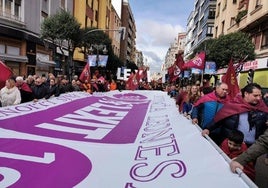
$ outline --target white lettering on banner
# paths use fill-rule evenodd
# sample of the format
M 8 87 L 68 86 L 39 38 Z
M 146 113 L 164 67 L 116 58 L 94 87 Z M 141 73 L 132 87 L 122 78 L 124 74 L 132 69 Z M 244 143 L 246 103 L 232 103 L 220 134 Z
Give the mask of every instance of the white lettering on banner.
M 3 175 L 3 177 L 0 182 L 0 187 L 8 187 L 12 185 L 19 180 L 21 176 L 20 172 L 14 169 L 4 167 L 0 167 L 0 173 L 2 177 Z
M 83 92 L 72 92 L 74 93 L 69 93 L 58 96 L 60 97 L 55 97 L 48 100 L 40 100 L 37 102 L 35 102 L 23 103 L 19 105 L 0 108 L 0 120 L 3 119 L 13 117 L 15 117 L 19 115 L 23 115 L 28 113 L 32 113 L 34 111 L 38 111 L 50 108 L 50 107 L 54 107 L 55 105 L 59 105 L 64 103 L 67 101 L 72 101 L 78 99 L 86 97 L 84 96 L 90 97 L 90 95 Z
M 51 106 L 57 104 L 47 100 L 44 100 L 37 103 L 31 103 L 26 105 L 22 105 L 14 106 L 14 108 L 9 108 L 1 109 L 0 112 L 0 117 L 16 116 L 22 112 L 24 113 L 28 112 L 32 112 L 33 110 L 37 110 L 44 109 L 44 107 L 46 107 Z
M 153 101 L 150 109 L 148 118 L 145 125 L 144 132 L 141 137 L 140 144 L 137 149 L 135 159 L 138 163 L 132 166 L 130 170 L 130 175 L 132 179 L 138 182 L 147 182 L 155 180 L 159 176 L 164 173 L 169 173 L 172 178 L 178 178 L 183 177 L 186 173 L 186 167 L 183 161 L 179 160 L 178 161 L 179 149 L 175 136 L 172 132 L 171 123 L 170 123 L 168 114 L 164 114 L 160 117 L 159 114 L 155 114 L 155 112 L 159 113 L 167 111 L 168 106 L 164 105 L 164 98 L 156 96 Z M 133 183 L 130 182 L 126 183 L 126 187 L 132 187 Z M 153 163 L 153 161 L 158 161 L 158 163 Z M 167 167 L 172 166 L 172 169 Z M 134 187 L 140 187 L 135 185 Z
M 102 97 L 99 101 L 100 103 L 91 104 L 93 105 L 91 106 L 98 107 L 102 107 L 100 106 L 106 107 L 122 109 L 130 109 L 134 106 L 128 102 L 126 102 L 118 100 L 103 98 Z M 106 103 L 111 105 L 106 105 L 102 103 Z
M 91 126 L 91 124 L 93 124 L 92 127 L 99 127 L 108 128 L 112 128 L 117 124 L 124 118 L 127 113 L 127 112 L 120 111 L 116 112 L 115 110 L 107 110 L 100 108 L 96 108 L 89 106 L 79 110 L 75 111 L 76 114 L 69 114 L 65 115 L 62 117 L 55 119 L 56 121 L 65 122 L 67 123 L 71 121 L 72 124 L 81 125 L 87 125 Z M 85 120 L 92 120 L 91 122 L 81 121 L 80 121 L 81 119 Z M 95 122 L 94 121 L 102 122 L 103 123 L 107 123 L 105 124 L 93 123 Z M 96 115 L 91 114 L 90 112 L 97 113 Z M 73 120 L 75 119 L 80 119 L 80 120 Z M 112 127 L 109 127 L 109 123 L 110 125 Z M 106 116 L 101 116 L 101 115 L 105 115 Z
M 43 158 L 34 156 L 30 156 L 18 154 L 8 153 L 4 152 L 0 152 L 0 157 L 8 158 L 12 159 L 28 161 L 41 163 L 45 164 L 49 164 L 55 161 L 55 154 L 53 153 L 49 153 L 45 152 Z
M 79 134 L 84 135 L 88 135 L 84 138 L 89 139 L 97 139 L 99 140 L 105 137 L 111 130 L 112 129 L 103 129 L 99 128 L 94 130 L 89 130 L 76 128 L 68 127 L 60 125 L 47 123 L 43 123 L 36 126 L 40 128 L 48 129 L 56 131 L 66 132 Z
M 57 131 L 88 135 L 84 138 L 89 139 L 96 139 L 100 140 L 104 138 L 115 126 L 119 124 L 122 119 L 126 116 L 128 112 L 133 106 L 126 103 L 116 103 L 121 106 L 113 106 L 108 104 L 112 103 L 110 102 L 115 103 L 115 101 L 104 100 L 100 100 L 99 102 L 91 104 L 91 105 L 83 108 L 76 111 L 72 114 L 67 114 L 61 117 L 54 119 L 55 124 L 49 123 L 44 123 L 36 125 L 36 127 Z M 81 128 L 68 127 L 60 124 L 60 122 L 80 126 Z M 82 126 L 93 127 L 97 129 L 92 129 L 88 130 L 81 127 Z M 120 108 L 120 111 L 114 110 Z M 104 103 L 100 103 L 100 101 L 103 102 Z

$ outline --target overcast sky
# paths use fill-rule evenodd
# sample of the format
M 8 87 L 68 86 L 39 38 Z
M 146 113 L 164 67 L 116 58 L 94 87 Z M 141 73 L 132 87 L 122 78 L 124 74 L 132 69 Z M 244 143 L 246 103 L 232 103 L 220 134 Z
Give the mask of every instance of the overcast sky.
M 170 44 L 174 43 L 178 33 L 186 31 L 187 20 L 191 12 L 194 8 L 194 4 L 195 0 L 128 0 L 135 20 L 137 33 L 136 44 L 137 49 L 142 52 L 147 61 L 146 63 L 150 65 L 150 72 L 160 72 L 161 66 L 164 62 L 164 59 Z M 120 0 L 112 0 L 115 7 Z

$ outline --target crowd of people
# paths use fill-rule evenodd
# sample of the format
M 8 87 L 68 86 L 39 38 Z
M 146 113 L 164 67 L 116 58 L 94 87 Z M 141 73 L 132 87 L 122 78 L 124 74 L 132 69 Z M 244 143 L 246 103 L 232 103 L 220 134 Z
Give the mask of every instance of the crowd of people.
M 231 169 L 234 173 L 236 168 L 242 169 L 254 182 L 258 183 L 254 176 L 259 172 L 255 172 L 256 158 L 263 154 L 267 155 L 267 168 L 268 166 L 268 132 L 267 128 L 268 124 L 268 92 L 262 94 L 262 87 L 256 83 L 251 83 L 242 88 L 240 93 L 231 99 L 228 94 L 228 84 L 221 82 L 216 83 L 214 87 L 210 86 L 201 86 L 199 80 L 194 84 L 190 84 L 180 87 L 174 84 L 164 84 L 157 82 L 149 83 L 145 81 L 140 81 L 135 89 L 142 90 L 158 90 L 166 92 L 175 100 L 179 113 L 191 120 L 193 124 L 201 127 L 203 136 L 207 135 L 233 160 L 230 164 Z M 94 92 L 106 92 L 114 90 L 124 90 L 129 89 L 127 81 L 121 80 L 107 80 L 101 75 L 93 77 L 90 81 L 81 82 L 78 78 L 78 76 L 74 76 L 70 82 L 65 75 L 55 77 L 52 73 L 47 76 L 30 75 L 26 78 L 19 76 L 7 79 L 5 86 L 0 91 L 0 105 L 3 107 L 31 101 L 37 101 L 40 99 L 48 99 L 51 97 L 56 97 L 63 93 L 77 91 L 82 91 L 91 94 Z M 268 178 L 266 177 L 265 185 L 268 187 Z
M 175 100 L 178 107 L 178 111 L 187 118 L 191 120 L 193 124 L 201 127 L 203 136 L 208 135 L 232 160 L 230 167 L 234 173 L 236 168 L 243 170 L 259 187 L 268 187 L 268 182 L 267 171 L 263 177 L 262 172 L 255 171 L 255 166 L 258 165 L 256 161 L 259 156 L 264 155 L 268 171 L 268 100 L 268 92 L 263 93 L 263 89 L 258 83 L 249 83 L 232 99 L 228 94 L 228 84 L 221 82 L 216 83 L 214 89 L 210 86 L 206 87 L 200 87 L 199 84 L 188 85 L 179 89 L 171 88 L 169 92 L 170 97 L 174 97 Z
M 91 94 L 95 92 L 106 92 L 114 90 L 118 90 L 120 91 L 129 89 L 127 81 L 123 80 L 108 79 L 96 71 L 92 78 L 93 79 L 81 81 L 77 75 L 73 76 L 70 82 L 66 75 L 62 75 L 54 76 L 51 72 L 47 75 L 30 75 L 27 77 L 17 76 L 6 79 L 5 87 L 1 88 L 0 93 L 0 107 L 15 105 L 22 103 L 33 101 L 37 101 L 40 99 L 48 99 L 51 97 L 56 97 L 63 93 L 77 91 L 82 91 Z M 164 90 L 163 84 L 155 82 L 149 83 L 143 80 L 144 81 L 139 82 L 136 89 L 141 90 Z

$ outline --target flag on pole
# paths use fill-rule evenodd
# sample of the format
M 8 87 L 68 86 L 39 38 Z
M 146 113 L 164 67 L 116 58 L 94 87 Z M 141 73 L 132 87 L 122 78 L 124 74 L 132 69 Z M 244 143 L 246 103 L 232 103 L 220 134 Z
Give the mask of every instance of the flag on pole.
M 231 59 L 228 65 L 228 68 L 225 75 L 222 77 L 222 81 L 226 83 L 228 86 L 229 94 L 230 98 L 234 98 L 239 92 L 240 94 L 240 89 L 238 84 L 235 70 L 232 59 Z
M 85 82 L 85 80 L 86 80 L 90 81 L 91 77 L 90 76 L 90 67 L 88 62 L 87 62 L 82 72 L 79 77 L 79 79 L 81 82 Z
M 169 80 L 170 82 L 173 78 L 174 73 L 173 75 L 174 70 L 173 66 L 171 66 L 168 68 L 168 72 Z
M 185 63 L 184 64 L 183 69 L 194 68 L 195 68 L 199 69 L 204 70 L 205 64 L 205 57 L 206 55 L 204 51 L 201 52 L 194 57 L 196 58 L 194 58 L 189 61 Z
M 183 71 L 184 61 L 182 55 L 182 53 L 180 52 L 178 52 L 177 57 L 175 63 L 175 64 L 179 69 L 181 73 Z
M 0 89 L 4 87 L 5 85 L 6 80 L 12 76 L 13 74 L 10 68 L 8 67 L 0 60 Z
M 126 88 L 129 90 L 136 90 L 137 89 L 139 85 L 138 86 L 138 82 L 136 78 L 136 74 L 133 72 L 132 72 L 129 77 L 127 81 L 126 82 Z
M 174 65 L 174 72 L 173 81 L 177 81 L 176 80 L 183 71 L 184 69 L 183 70 L 184 63 L 183 56 L 182 58 L 182 53 L 180 52 L 179 51 L 176 58 L 176 62 L 175 60 L 173 67 Z

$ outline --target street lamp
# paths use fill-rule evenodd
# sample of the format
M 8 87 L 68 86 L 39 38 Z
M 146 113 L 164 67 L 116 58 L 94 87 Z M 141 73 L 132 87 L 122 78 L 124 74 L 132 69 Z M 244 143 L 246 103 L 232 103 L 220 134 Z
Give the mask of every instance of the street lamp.
M 100 44 L 92 44 L 89 50 L 90 53 L 93 53 L 94 49 L 95 49 L 97 53 L 96 54 L 96 65 L 98 68 L 99 58 L 99 52 L 101 51 L 104 53 L 102 54 L 107 54 L 108 52 L 107 47 L 106 49 L 106 45 Z

